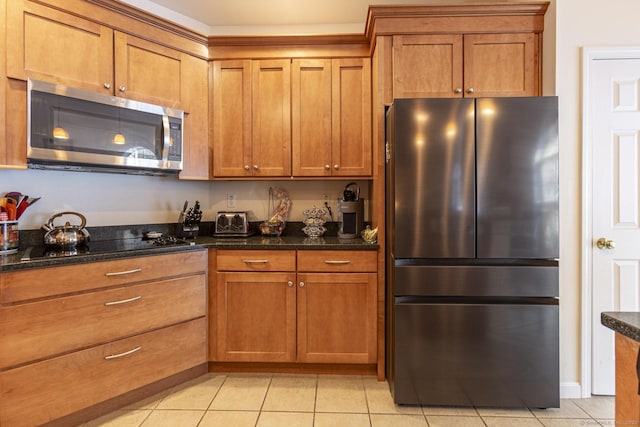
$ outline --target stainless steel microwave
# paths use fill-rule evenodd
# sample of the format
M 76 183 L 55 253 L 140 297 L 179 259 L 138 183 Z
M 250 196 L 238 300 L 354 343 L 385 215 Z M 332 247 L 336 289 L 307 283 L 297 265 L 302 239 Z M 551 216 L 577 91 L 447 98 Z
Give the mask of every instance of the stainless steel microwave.
M 157 175 L 177 174 L 182 170 L 183 144 L 183 111 L 35 80 L 28 80 L 28 137 L 27 156 L 29 168 L 49 168 L 67 170 L 112 172 Z

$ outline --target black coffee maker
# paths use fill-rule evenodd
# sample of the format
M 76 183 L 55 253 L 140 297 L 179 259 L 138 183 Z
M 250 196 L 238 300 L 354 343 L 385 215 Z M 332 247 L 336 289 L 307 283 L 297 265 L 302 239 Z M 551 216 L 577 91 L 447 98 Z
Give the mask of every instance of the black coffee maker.
M 360 233 L 363 229 L 364 209 L 364 199 L 360 198 L 360 190 L 355 181 L 344 186 L 343 198 L 339 200 L 338 209 L 338 219 L 339 223 L 338 238 L 354 238 L 359 237 Z

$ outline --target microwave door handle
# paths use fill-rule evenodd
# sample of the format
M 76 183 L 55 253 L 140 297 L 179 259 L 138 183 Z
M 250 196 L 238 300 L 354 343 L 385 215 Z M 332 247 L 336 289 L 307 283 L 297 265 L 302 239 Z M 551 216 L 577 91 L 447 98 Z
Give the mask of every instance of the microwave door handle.
M 170 131 L 169 118 L 167 115 L 163 115 L 162 117 L 163 133 L 162 138 L 163 136 L 163 143 L 162 158 L 163 162 L 167 162 L 169 157 L 170 137 Z

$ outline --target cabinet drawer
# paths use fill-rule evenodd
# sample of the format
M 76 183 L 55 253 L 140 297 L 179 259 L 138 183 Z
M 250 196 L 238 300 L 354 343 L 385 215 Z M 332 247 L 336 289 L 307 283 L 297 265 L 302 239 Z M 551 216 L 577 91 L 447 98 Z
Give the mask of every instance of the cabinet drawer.
M 376 272 L 377 268 L 377 251 L 321 251 L 297 251 L 297 261 L 298 271 L 303 272 Z
M 39 425 L 47 422 L 199 365 L 206 361 L 206 320 L 202 318 L 192 321 L 44 361 L 0 373 L 0 424 L 14 427 Z
M 206 250 L 201 250 L 121 259 L 85 264 L 78 264 L 5 273 L 0 275 L 0 303 L 14 302 L 113 286 L 117 286 L 125 284 L 197 273 L 206 271 L 207 265 Z
M 0 308 L 0 346 L 3 350 L 0 354 L 0 367 L 4 368 L 98 344 L 206 315 L 207 297 L 205 275 L 192 276 L 77 295 Z
M 296 260 L 295 251 L 267 250 L 218 250 L 216 259 L 218 271 L 295 271 L 296 267 Z

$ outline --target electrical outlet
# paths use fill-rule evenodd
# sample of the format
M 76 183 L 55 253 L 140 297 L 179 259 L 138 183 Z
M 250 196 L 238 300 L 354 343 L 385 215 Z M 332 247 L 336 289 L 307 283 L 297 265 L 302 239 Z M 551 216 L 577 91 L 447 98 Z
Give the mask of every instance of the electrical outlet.
M 236 206 L 236 195 L 234 194 L 227 194 L 227 208 L 235 208 Z
M 323 202 L 327 202 L 328 204 L 329 200 L 329 196 L 325 194 L 321 197 L 323 197 Z

